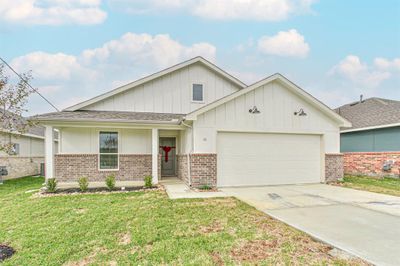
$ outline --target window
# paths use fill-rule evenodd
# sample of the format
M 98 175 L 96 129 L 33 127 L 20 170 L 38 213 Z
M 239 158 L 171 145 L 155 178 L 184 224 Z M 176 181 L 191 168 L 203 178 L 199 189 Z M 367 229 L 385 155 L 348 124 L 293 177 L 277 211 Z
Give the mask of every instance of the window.
M 203 88 L 203 84 L 193 84 L 192 91 L 192 101 L 197 102 L 202 102 L 204 101 Z
M 105 169 L 118 169 L 118 132 L 100 132 L 99 141 L 99 168 L 104 170 Z
M 20 145 L 17 143 L 12 143 L 9 151 L 9 155 L 19 155 Z

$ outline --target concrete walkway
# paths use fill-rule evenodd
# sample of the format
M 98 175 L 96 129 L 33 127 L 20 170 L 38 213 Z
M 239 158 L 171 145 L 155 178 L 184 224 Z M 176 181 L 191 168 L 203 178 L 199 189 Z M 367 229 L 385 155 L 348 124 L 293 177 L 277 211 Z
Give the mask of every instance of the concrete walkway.
M 288 224 L 320 240 L 345 251 L 360 257 L 376 265 L 400 265 L 400 197 L 391 196 L 363 191 L 356 190 L 319 184 L 299 185 L 239 188 L 225 188 L 221 190 L 227 195 L 234 196 L 271 216 Z
M 169 197 L 169 198 L 173 199 L 194 198 L 207 198 L 220 197 L 224 197 L 228 196 L 223 192 L 221 191 L 215 192 L 200 192 L 191 190 L 185 183 L 178 179 L 168 179 L 166 180 L 161 180 L 160 183 L 164 186 Z

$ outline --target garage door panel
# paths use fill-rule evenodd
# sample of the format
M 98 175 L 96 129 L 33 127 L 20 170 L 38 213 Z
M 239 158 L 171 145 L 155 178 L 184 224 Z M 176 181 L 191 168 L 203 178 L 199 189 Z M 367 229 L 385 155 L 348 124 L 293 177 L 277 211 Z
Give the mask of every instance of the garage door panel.
M 274 134 L 240 133 L 219 133 L 217 146 L 218 154 L 218 186 L 262 185 L 288 184 L 301 183 L 315 183 L 320 182 L 321 155 L 320 136 L 316 135 Z

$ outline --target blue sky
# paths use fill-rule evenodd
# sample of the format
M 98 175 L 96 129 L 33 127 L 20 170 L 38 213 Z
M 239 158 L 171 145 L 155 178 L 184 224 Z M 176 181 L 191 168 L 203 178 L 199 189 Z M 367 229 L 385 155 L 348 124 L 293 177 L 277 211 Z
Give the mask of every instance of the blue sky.
M 34 79 L 31 83 L 60 108 L 63 108 L 194 56 L 201 55 L 249 84 L 276 72 L 280 72 L 309 92 L 333 108 L 356 99 L 363 93 L 366 98 L 375 96 L 400 100 L 400 1 L 392 0 L 385 1 L 281 0 L 125 0 L 56 0 L 0 0 L 0 55 L 19 71 L 33 70 Z M 29 103 L 30 114 L 52 111 L 39 97 L 32 96 Z

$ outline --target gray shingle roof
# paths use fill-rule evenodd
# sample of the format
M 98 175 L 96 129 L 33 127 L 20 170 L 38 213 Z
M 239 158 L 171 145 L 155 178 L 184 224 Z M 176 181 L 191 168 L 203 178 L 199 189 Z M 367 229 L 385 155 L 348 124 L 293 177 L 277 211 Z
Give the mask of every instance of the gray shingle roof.
M 44 127 L 39 126 L 35 125 L 33 125 L 29 127 L 25 133 L 41 137 L 44 137 L 44 131 L 45 131 Z M 7 116 L 12 116 L 14 121 L 21 124 L 25 124 L 27 123 L 26 118 L 19 116 L 16 115 L 8 111 L 5 111 L 7 114 Z M 4 109 L 0 108 L 0 112 L 1 112 L 5 112 L 4 111 Z M 1 130 L 2 126 L 0 123 L 0 128 Z M 0 117 L 1 117 L 1 113 L 0 113 Z
M 400 101 L 378 98 L 370 98 L 360 102 L 358 101 L 353 103 L 347 104 L 335 109 L 337 113 L 348 120 L 352 123 L 352 128 L 346 128 L 346 130 L 352 129 L 356 129 L 368 127 L 381 126 L 391 124 L 400 123 Z
M 109 122 L 132 122 L 167 123 L 178 124 L 184 116 L 183 114 L 158 113 L 144 112 L 131 112 L 109 111 L 63 111 L 57 112 L 43 114 L 34 116 L 30 118 L 31 120 L 44 121 L 76 121 Z

